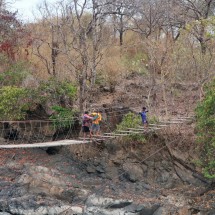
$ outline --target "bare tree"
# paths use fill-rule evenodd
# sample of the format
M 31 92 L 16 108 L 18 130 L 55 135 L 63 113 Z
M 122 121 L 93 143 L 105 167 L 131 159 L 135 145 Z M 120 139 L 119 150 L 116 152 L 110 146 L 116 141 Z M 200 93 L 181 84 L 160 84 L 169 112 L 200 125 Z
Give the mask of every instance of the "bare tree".
M 118 32 L 119 36 L 119 43 L 121 47 L 123 44 L 123 40 L 124 34 L 127 30 L 131 29 L 132 24 L 131 19 L 135 13 L 136 11 L 136 0 L 103 0 L 104 2 L 103 7 L 104 5 L 104 13 L 110 17 L 114 28 L 114 32 L 116 36 L 117 32 Z
M 184 22 L 187 23 L 194 23 L 193 27 L 191 32 L 194 36 L 199 42 L 201 46 L 202 55 L 206 53 L 207 46 L 207 42 L 211 39 L 206 36 L 207 31 L 207 27 L 205 24 L 205 20 L 209 19 L 210 16 L 214 15 L 215 4 L 214 0 L 178 0 L 178 4 L 181 8 L 181 13 L 183 13 L 185 18 Z
M 32 32 L 33 43 L 32 50 L 34 55 L 38 57 L 44 66 L 47 72 L 50 76 L 56 77 L 58 72 L 56 67 L 57 62 L 57 58 L 60 52 L 59 45 L 59 24 L 58 26 L 59 19 L 57 13 L 55 18 L 54 16 L 53 18 L 53 13 L 50 12 L 57 11 L 58 8 L 56 8 L 47 4 L 47 2 L 44 2 L 43 4 L 38 7 L 38 9 L 42 16 L 42 19 L 38 20 L 39 21 L 35 24 L 30 25 L 31 30 L 33 33 Z
M 133 22 L 133 26 L 132 30 L 137 32 L 143 35 L 147 38 L 152 34 L 158 30 L 162 28 L 161 27 L 163 23 L 164 17 L 164 13 L 163 4 L 160 3 L 162 2 L 156 1 L 144 0 L 146 1 L 139 1 L 137 6 L 136 4 L 136 13 L 132 18 Z
M 16 60 L 15 58 L 18 51 L 18 45 L 22 43 L 23 37 L 27 34 L 23 27 L 22 23 L 17 19 L 17 13 L 15 12 L 10 12 L 7 7 L 8 6 L 8 2 L 4 0 L 0 0 L 0 52 L 1 52 L 7 55 L 8 59 L 12 60 L 12 61 Z
M 103 5 L 98 3 L 96 0 L 74 0 L 70 2 L 62 1 L 57 4 L 55 4 L 52 9 L 46 2 L 40 9 L 40 11 L 43 16 L 42 20 L 45 25 L 49 26 L 49 33 L 52 38 L 46 38 L 46 42 L 39 38 L 37 48 L 37 56 L 39 56 L 46 66 L 48 72 L 52 71 L 52 75 L 58 74 L 58 76 L 67 71 L 77 81 L 79 88 L 79 107 L 81 112 L 86 106 L 86 101 L 89 96 L 91 87 L 95 84 L 97 71 L 97 67 L 101 60 L 102 56 L 102 42 L 104 18 L 104 14 L 102 14 Z M 45 44 L 50 50 L 50 57 L 48 57 L 41 52 L 40 49 Z

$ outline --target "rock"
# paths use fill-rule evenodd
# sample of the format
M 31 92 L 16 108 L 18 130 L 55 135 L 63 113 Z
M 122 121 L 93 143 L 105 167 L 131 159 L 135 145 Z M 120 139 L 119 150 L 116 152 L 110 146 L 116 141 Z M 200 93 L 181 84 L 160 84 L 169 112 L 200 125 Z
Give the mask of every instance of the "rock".
M 33 215 L 39 215 L 37 214 L 44 215 L 50 215 L 59 214 L 66 210 L 70 208 L 70 206 L 65 204 L 60 201 L 51 199 L 50 197 L 42 197 L 38 195 L 37 196 L 31 195 L 26 195 L 24 196 L 15 198 L 7 199 L 1 199 L 0 202 L 0 210 L 2 211 L 6 211 L 12 214 Z
M 42 193 L 44 194 L 60 200 L 65 200 L 63 201 L 71 202 L 75 199 L 84 200 L 87 198 L 88 192 L 89 191 L 79 188 L 79 186 L 75 188 L 73 183 L 73 187 L 68 189 L 67 184 L 66 178 L 59 173 L 58 171 L 50 169 L 45 167 L 37 166 L 26 165 L 25 173 L 23 174 L 16 180 L 20 187 L 21 186 L 25 186 L 28 193 L 36 194 L 40 194 Z M 72 183 L 73 181 L 72 182 L 70 178 L 70 183 Z
M 143 171 L 141 167 L 136 164 L 129 163 L 125 163 L 123 166 L 123 169 L 125 172 L 124 176 L 130 181 L 132 182 L 136 182 L 142 179 L 143 175 Z
M 146 190 L 150 190 L 151 188 L 151 186 L 143 182 L 138 182 L 140 183 L 136 183 L 135 188 L 136 191 L 138 192 L 142 192 Z
M 164 170 L 162 171 L 161 171 L 158 178 L 157 177 L 157 182 L 161 183 L 165 183 L 169 180 L 170 176 L 170 173 Z
M 16 184 L 14 184 L 1 190 L 0 195 L 0 200 L 6 199 L 5 200 L 12 198 L 17 198 L 28 194 L 27 186 L 20 186 Z
M 213 211 L 213 209 L 209 211 L 208 214 L 209 215 L 215 215 L 215 208 Z
M 166 214 L 165 213 L 165 209 L 162 207 L 158 208 L 153 214 L 154 215 L 168 215 Z
M 73 202 L 85 202 L 87 199 L 89 195 L 89 191 L 85 189 L 83 189 L 77 188 L 79 189 L 75 189 L 75 194 L 73 200 Z
M 124 200 L 120 199 L 118 200 L 114 200 L 111 198 L 106 198 L 98 196 L 97 197 L 94 193 L 94 195 L 89 196 L 87 200 L 86 205 L 87 207 L 92 206 L 100 206 L 104 208 L 119 208 L 127 206 L 131 204 L 132 204 L 132 200 Z
M 154 213 L 160 206 L 159 204 L 155 204 L 145 203 L 147 204 L 136 205 L 132 205 L 133 209 L 134 210 L 129 210 L 126 208 L 129 213 L 130 211 L 130 214 L 135 214 L 135 213 L 139 215 L 154 215 Z
M 118 166 L 122 165 L 124 163 L 125 155 L 123 151 L 122 150 L 118 150 L 116 154 L 115 155 L 115 152 L 113 156 L 112 154 L 110 159 L 113 163 L 114 164 Z
M 191 215 L 191 212 L 188 207 L 184 207 L 178 210 L 178 215 Z
M 82 214 L 83 213 L 83 209 L 80 207 L 76 206 L 72 206 L 71 209 L 75 214 Z
M 106 175 L 107 178 L 112 180 L 118 178 L 118 169 L 115 167 L 108 167 L 105 169 Z
M 110 86 L 102 86 L 100 87 L 101 91 L 106 92 L 112 92 L 112 90 Z
M 157 204 L 153 204 L 155 205 L 148 203 L 139 205 L 135 204 L 130 200 L 124 200 L 120 199 L 116 200 L 109 198 L 100 197 L 95 195 L 93 195 L 88 198 L 84 212 L 85 215 L 93 215 L 97 214 L 106 215 L 153 215 L 153 214 L 160 206 Z
M 4 212 L 0 212 L 0 215 L 12 215 L 10 213 Z
M 101 166 L 97 166 L 96 169 L 97 172 L 100 173 L 105 173 L 105 171 L 103 167 Z
M 168 205 L 170 204 L 165 205 L 165 204 L 163 205 L 156 210 L 153 214 L 154 215 L 171 215 L 169 214 L 175 215 L 177 214 L 178 215 L 178 208 L 173 205 Z M 183 214 L 186 215 L 188 214 Z
M 184 182 L 188 183 L 189 184 L 194 184 L 192 185 L 200 186 L 204 185 L 204 183 L 196 177 L 194 177 L 193 172 L 181 165 L 182 164 L 176 163 L 175 168 L 175 169 L 177 173 L 183 181 Z
M 91 165 L 89 166 L 87 166 L 86 171 L 89 173 L 95 173 L 96 171 L 95 167 Z
M 159 211 L 157 210 L 161 207 L 159 206 L 161 205 L 157 204 L 152 205 L 154 204 L 150 205 L 152 204 L 147 204 L 145 205 L 144 205 L 143 209 L 141 211 L 140 215 L 154 215 L 156 211 Z
M 179 208 L 184 207 L 187 205 L 187 202 L 184 196 L 182 195 L 178 196 L 180 195 L 177 196 L 169 195 L 166 197 L 166 199 L 168 203 L 168 205 L 173 205 Z
M 48 147 L 47 151 L 46 149 L 47 154 L 51 155 L 55 155 L 59 153 L 59 152 L 62 147 L 60 146 L 56 147 Z

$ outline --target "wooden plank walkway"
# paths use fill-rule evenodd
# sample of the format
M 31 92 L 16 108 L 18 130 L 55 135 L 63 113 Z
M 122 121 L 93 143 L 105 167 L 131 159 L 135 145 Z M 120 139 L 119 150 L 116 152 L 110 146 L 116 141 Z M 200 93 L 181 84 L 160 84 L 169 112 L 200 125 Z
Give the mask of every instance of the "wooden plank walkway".
M 59 141 L 47 142 L 41 143 L 25 144 L 16 144 L 0 145 L 0 149 L 4 149 L 21 148 L 36 148 L 47 147 L 62 146 L 75 145 L 80 144 L 84 144 L 92 142 L 93 141 L 85 140 L 86 141 L 82 140 L 63 140 Z
M 195 118 L 193 117 L 179 117 L 181 118 L 176 118 L 164 121 L 160 121 L 157 123 L 153 124 L 149 124 L 149 128 L 144 128 L 143 126 L 139 126 L 136 128 L 125 128 L 125 130 L 119 130 L 114 132 L 106 133 L 102 134 L 104 135 L 96 136 L 91 137 L 93 138 L 88 138 L 84 139 L 80 137 L 79 140 L 65 140 L 49 142 L 38 143 L 26 144 L 12 144 L 0 145 L 0 149 L 24 148 L 38 148 L 47 147 L 64 146 L 81 144 L 85 144 L 98 141 L 104 141 L 108 139 L 115 138 L 123 137 L 124 136 L 128 136 L 132 134 L 142 134 L 151 132 L 162 129 L 168 126 L 171 126 L 171 124 L 179 124 L 191 122 Z

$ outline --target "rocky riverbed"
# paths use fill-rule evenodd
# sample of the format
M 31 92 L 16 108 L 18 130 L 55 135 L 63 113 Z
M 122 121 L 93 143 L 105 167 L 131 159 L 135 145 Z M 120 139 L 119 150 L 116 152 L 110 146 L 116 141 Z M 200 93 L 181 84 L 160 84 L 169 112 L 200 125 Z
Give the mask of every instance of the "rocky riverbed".
M 56 214 L 69 215 L 143 215 L 189 215 L 193 214 L 204 215 L 211 215 L 215 214 L 215 192 L 212 184 L 201 176 L 192 165 L 187 162 L 187 158 L 189 151 L 185 152 L 179 151 L 179 147 L 178 143 L 172 146 L 170 153 L 166 148 L 159 151 L 162 147 L 162 140 L 154 141 L 145 145 L 122 144 L 117 142 L 95 143 L 90 143 L 89 145 L 80 147 L 64 147 L 59 149 L 57 153 L 51 155 L 44 149 L 26 149 L 0 150 L 1 159 L 0 178 L 0 215 L 52 215 Z M 155 154 L 157 156 L 149 156 Z

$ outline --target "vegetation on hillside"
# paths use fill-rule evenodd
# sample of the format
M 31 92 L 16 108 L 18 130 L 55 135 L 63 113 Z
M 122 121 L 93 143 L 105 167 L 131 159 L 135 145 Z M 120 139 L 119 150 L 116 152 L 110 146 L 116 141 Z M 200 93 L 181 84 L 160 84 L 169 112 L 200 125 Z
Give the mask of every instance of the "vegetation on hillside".
M 162 89 L 163 99 L 166 112 L 168 100 L 167 93 L 169 89 L 169 84 L 180 82 L 186 83 L 191 81 L 197 83 L 199 91 L 204 84 L 208 82 L 214 74 L 215 59 L 214 52 L 214 9 L 215 5 L 213 1 L 186 1 L 180 0 L 176 1 L 160 0 L 151 1 L 127 0 L 118 1 L 108 0 L 65 1 L 54 4 L 43 3 L 38 9 L 41 18 L 33 23 L 23 24 L 17 17 L 17 13 L 10 13 L 7 6 L 7 0 L 2 0 L 0 7 L 1 21 L 0 44 L 1 74 L 0 81 L 6 76 L 10 77 L 8 85 L 22 85 L 27 80 L 22 80 L 27 71 L 34 78 L 38 86 L 53 78 L 57 81 L 65 81 L 72 82 L 77 88 L 78 103 L 80 112 L 89 106 L 88 99 L 95 88 L 99 85 L 109 85 L 112 91 L 122 79 L 132 72 L 136 72 L 143 75 L 149 84 L 147 95 L 147 105 L 155 105 L 158 90 Z M 20 65 L 22 61 L 22 72 L 16 65 Z
M 29 99 L 29 93 L 27 89 L 14 86 L 5 86 L 0 89 L 0 116 L 2 120 L 19 120 L 24 118 L 26 114 L 26 111 L 30 108 L 31 102 Z
M 207 84 L 205 97 L 203 100 L 198 106 L 196 110 L 197 116 L 197 123 L 199 141 L 201 145 L 202 153 L 202 157 L 201 161 L 204 173 L 206 177 L 211 178 L 215 178 L 215 80 L 213 80 L 208 86 Z
M 130 112 L 124 116 L 122 121 L 121 123 L 117 125 L 116 132 L 120 130 L 127 130 L 129 128 L 138 128 L 142 125 L 141 116 L 134 113 Z M 134 132 L 134 133 L 131 134 L 123 138 L 127 140 L 125 141 L 134 142 L 145 142 L 145 138 L 142 132 L 142 135 L 141 132 L 139 134 Z
M 17 17 L 17 13 L 10 13 L 7 0 L 2 0 L 0 6 L 0 120 L 18 120 L 27 118 L 29 110 L 33 112 L 39 103 L 46 110 L 52 119 L 58 121 L 63 118 L 71 118 L 75 113 L 75 106 L 80 112 L 90 107 L 93 95 L 103 86 L 110 88 L 109 92 L 114 92 L 115 88 L 126 78 L 131 77 L 135 73 L 143 77 L 145 81 L 139 88 L 143 97 L 141 102 L 150 107 L 157 108 L 157 104 L 161 102 L 162 111 L 168 114 L 168 104 L 178 105 L 178 88 L 183 87 L 186 91 L 195 92 L 193 99 L 197 102 L 203 98 L 204 94 L 202 88 L 214 77 L 215 57 L 215 18 L 215 4 L 213 0 L 191 0 L 187 1 L 181 0 L 146 0 L 142 1 L 136 0 L 82 0 L 62 1 L 52 5 L 44 3 L 38 9 L 41 18 L 33 23 L 24 24 Z M 197 109 L 198 126 L 200 138 L 204 151 L 203 167 L 207 177 L 214 177 L 214 89 L 214 83 L 207 86 L 205 98 Z M 128 115 L 118 127 L 119 129 L 126 125 L 134 127 L 137 122 L 135 116 Z M 158 102 L 158 94 L 162 96 Z M 192 90 L 187 88 L 192 85 Z M 187 98 L 183 98 L 185 103 Z

